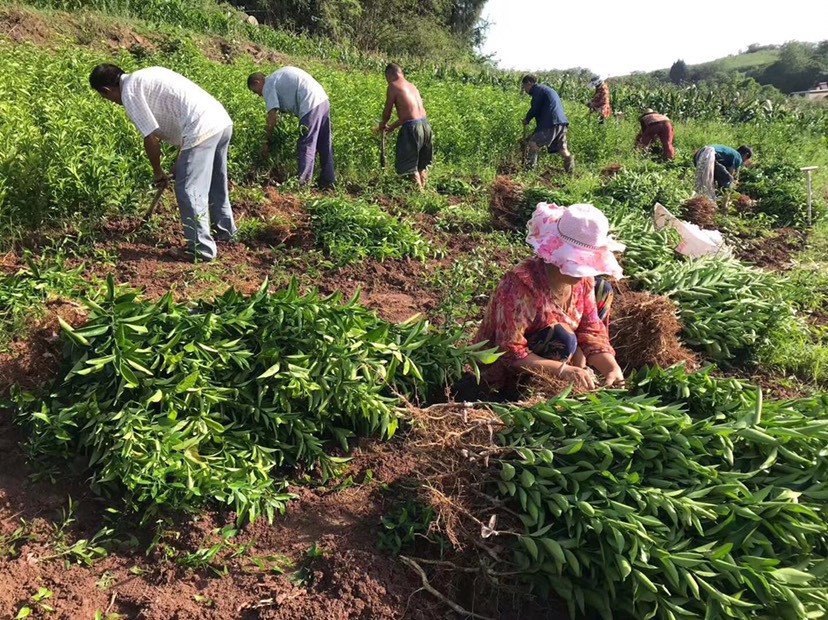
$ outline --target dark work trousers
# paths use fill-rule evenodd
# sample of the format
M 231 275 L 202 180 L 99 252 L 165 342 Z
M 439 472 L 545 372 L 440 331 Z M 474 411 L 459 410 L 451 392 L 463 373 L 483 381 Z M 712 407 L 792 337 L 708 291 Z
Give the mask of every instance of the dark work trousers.
M 333 185 L 335 181 L 331 121 L 329 101 L 325 101 L 314 108 L 299 120 L 302 134 L 298 142 L 297 149 L 299 176 L 300 183 L 307 184 L 312 181 L 316 155 L 319 155 L 321 169 L 320 183 L 323 187 Z

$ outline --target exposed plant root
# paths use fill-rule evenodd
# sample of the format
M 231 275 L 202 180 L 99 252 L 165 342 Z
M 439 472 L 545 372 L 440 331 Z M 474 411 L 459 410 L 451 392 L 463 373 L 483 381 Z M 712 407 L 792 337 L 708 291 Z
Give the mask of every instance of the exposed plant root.
M 696 365 L 695 357 L 681 343 L 679 337 L 682 327 L 677 317 L 676 305 L 668 298 L 643 292 L 626 292 L 617 296 L 614 302 L 610 324 L 611 341 L 616 353 L 617 362 L 625 372 L 648 366 L 668 367 L 679 362 L 685 362 L 691 367 Z
M 495 179 L 491 189 L 490 210 L 493 224 L 497 227 L 503 229 L 514 229 L 522 225 L 521 216 L 524 196 L 522 186 L 507 177 L 499 176 Z
M 467 610 L 441 593 L 431 585 L 422 567 L 414 560 L 405 556 L 399 556 L 400 560 L 415 571 L 421 578 L 423 588 L 441 601 L 454 611 L 462 616 L 470 618 L 476 618 L 479 620 L 495 620 L 492 618 L 475 613 Z
M 624 170 L 623 166 L 617 163 L 613 163 L 606 166 L 602 169 L 600 173 L 603 178 L 610 179 L 614 178 Z
M 704 196 L 695 196 L 683 203 L 682 208 L 684 211 L 686 220 L 697 225 L 703 229 L 713 229 L 715 226 L 715 221 L 718 210 L 718 205 L 712 200 Z

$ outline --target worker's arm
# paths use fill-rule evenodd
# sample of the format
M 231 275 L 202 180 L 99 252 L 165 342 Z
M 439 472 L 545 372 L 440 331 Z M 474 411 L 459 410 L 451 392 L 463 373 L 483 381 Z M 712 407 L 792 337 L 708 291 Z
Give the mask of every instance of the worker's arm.
M 612 353 L 602 352 L 593 354 L 588 359 L 588 364 L 597 370 L 604 378 L 604 386 L 609 387 L 615 385 L 622 385 L 624 382 L 624 375 Z
M 386 95 L 386 99 L 382 119 L 380 126 L 380 130 L 390 130 L 393 128 L 388 127 L 388 123 L 391 118 L 395 101 L 396 91 L 389 85 Z
M 267 124 L 264 143 L 262 149 L 262 155 L 263 159 L 267 159 L 269 155 L 270 144 L 274 130 L 280 121 L 280 117 L 278 109 L 271 109 L 267 115 Z
M 531 352 L 524 357 L 512 363 L 513 369 L 542 372 L 549 372 L 565 381 L 590 390 L 595 388 L 595 383 L 589 370 L 571 365 L 565 362 L 548 359 Z
M 524 120 L 524 125 L 528 125 L 531 120 L 537 118 L 540 111 L 541 105 L 541 101 L 542 97 L 538 96 L 537 97 L 533 96 L 532 101 L 531 107 Z
M 159 138 L 154 132 L 143 139 L 144 149 L 152 167 L 154 175 L 155 185 L 160 186 L 167 182 L 168 178 L 161 165 L 161 147 Z

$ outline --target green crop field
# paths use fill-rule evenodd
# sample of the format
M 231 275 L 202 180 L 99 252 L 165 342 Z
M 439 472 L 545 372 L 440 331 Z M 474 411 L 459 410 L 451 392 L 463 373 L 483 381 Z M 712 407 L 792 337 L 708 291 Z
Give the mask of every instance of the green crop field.
M 385 94 L 384 57 L 246 23 L 234 9 L 209 1 L 0 2 L 0 500 L 0 618 L 394 618 L 811 619 L 828 614 L 828 219 L 828 111 L 748 88 L 610 86 L 617 116 L 600 126 L 584 106 L 591 93 L 581 78 L 555 72 L 545 77 L 563 96 L 576 171 L 566 176 L 559 157 L 543 154 L 535 171 L 521 169 L 522 118 L 528 107 L 515 74 L 481 65 L 444 65 L 437 59 L 401 60 L 422 94 L 435 135 L 435 161 L 424 193 L 380 165 L 379 123 Z M 507 403 L 477 389 L 475 380 L 497 352 L 472 341 L 487 302 L 505 271 L 529 255 L 524 226 L 539 201 L 595 204 L 607 214 L 616 237 L 627 245 L 614 341 L 628 374 L 625 388 L 584 393 L 555 383 L 531 382 Z M 99 62 L 115 62 L 128 71 L 161 64 L 191 78 L 223 103 L 235 123 L 228 168 L 240 242 L 220 247 L 217 261 L 194 265 L 171 261 L 167 252 L 183 238 L 171 192 L 148 222 L 140 221 L 154 192 L 140 137 L 123 111 L 88 88 L 89 70 Z M 301 66 L 317 78 L 331 97 L 337 189 L 323 193 L 296 184 L 296 122 L 280 124 L 269 161 L 260 158 L 266 118 L 263 102 L 246 89 L 246 76 L 286 64 Z M 732 252 L 691 261 L 676 252 L 677 236 L 653 229 L 652 212 L 657 201 L 681 218 L 694 219 L 694 151 L 709 143 L 753 146 L 755 159 L 710 215 Z M 674 119 L 677 156 L 673 163 L 633 149 L 640 112 L 650 106 Z M 817 166 L 810 223 L 803 166 Z M 450 398 L 458 381 L 472 391 Z

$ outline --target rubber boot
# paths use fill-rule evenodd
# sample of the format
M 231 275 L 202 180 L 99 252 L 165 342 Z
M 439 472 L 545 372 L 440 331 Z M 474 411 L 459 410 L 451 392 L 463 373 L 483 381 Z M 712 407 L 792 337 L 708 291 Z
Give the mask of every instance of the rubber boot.
M 527 171 L 532 170 L 536 167 L 539 155 L 539 151 L 534 151 L 530 150 L 527 152 L 526 163 L 525 168 Z
M 573 154 L 568 157 L 564 157 L 564 169 L 566 173 L 571 175 L 574 174 L 574 166 L 575 160 Z

